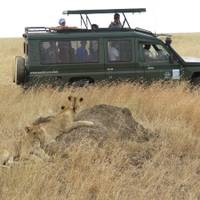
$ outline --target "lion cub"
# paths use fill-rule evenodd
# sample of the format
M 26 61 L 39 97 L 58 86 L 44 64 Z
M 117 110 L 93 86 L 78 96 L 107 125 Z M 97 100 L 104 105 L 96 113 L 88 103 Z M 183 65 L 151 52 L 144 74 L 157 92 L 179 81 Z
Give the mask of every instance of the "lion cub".
M 50 158 L 49 157 L 40 146 L 40 141 L 36 138 L 34 136 L 35 133 L 34 132 L 30 135 L 25 132 L 24 131 L 18 139 L 17 137 L 15 141 L 11 141 L 7 148 L 0 149 L 0 166 L 3 167 L 7 165 L 13 164 L 15 161 L 26 160 L 32 160 L 36 161 L 41 160 L 47 160 Z

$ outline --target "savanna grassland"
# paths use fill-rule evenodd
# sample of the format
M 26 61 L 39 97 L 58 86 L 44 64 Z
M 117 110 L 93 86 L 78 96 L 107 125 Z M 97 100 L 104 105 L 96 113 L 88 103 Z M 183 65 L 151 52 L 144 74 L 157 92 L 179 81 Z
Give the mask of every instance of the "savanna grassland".
M 46 161 L 37 162 L 29 161 L 20 162 L 10 167 L 0 167 L 0 199 L 5 200 L 41 200 L 68 199 L 98 200 L 166 199 L 200 199 L 200 90 L 191 90 L 186 83 L 166 84 L 155 83 L 150 86 L 126 83 L 106 86 L 98 85 L 85 88 L 67 88 L 61 91 L 57 89 L 47 88 L 32 89 L 25 91 L 12 83 L 11 67 L 14 63 L 14 55 L 22 55 L 22 39 L 0 39 L 0 149 L 7 148 L 12 150 L 14 141 L 18 139 L 24 128 L 39 116 L 46 116 L 55 113 L 66 100 L 68 95 L 82 96 L 85 100 L 82 109 L 98 104 L 108 104 L 127 108 L 132 112 L 133 118 L 153 133 L 155 137 L 147 142 L 140 143 L 136 141 L 116 137 L 111 135 L 101 146 L 88 138 L 75 141 L 66 148 L 67 156 Z M 173 39 L 173 47 L 184 56 L 193 56 L 200 57 L 200 33 L 195 33 L 189 34 L 174 34 Z

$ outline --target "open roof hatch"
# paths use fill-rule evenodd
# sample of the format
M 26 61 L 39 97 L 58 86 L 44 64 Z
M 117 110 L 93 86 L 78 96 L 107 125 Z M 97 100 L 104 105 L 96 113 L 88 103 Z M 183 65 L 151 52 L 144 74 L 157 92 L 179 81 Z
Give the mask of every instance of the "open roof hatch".
M 123 15 L 124 19 L 122 26 L 123 28 L 126 23 L 127 23 L 128 27 L 131 29 L 130 25 L 126 17 L 125 13 L 137 13 L 146 12 L 146 8 L 137 8 L 133 9 L 106 9 L 90 10 L 75 10 L 63 11 L 63 14 L 71 15 L 74 14 L 79 14 L 81 18 L 81 24 L 83 23 L 86 29 L 88 29 L 88 22 L 90 26 L 90 28 L 92 24 L 90 18 L 89 20 L 88 14 L 100 14 L 117 13 L 121 13 Z M 84 17 L 85 14 L 85 19 Z

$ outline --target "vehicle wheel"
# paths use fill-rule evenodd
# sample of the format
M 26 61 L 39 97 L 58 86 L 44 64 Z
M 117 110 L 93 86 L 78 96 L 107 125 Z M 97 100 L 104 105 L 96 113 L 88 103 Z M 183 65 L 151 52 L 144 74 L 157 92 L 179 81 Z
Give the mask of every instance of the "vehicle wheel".
M 194 78 L 193 77 L 192 82 L 193 86 L 200 86 L 200 76 L 198 76 Z
M 17 56 L 15 60 L 15 69 L 13 77 L 13 81 L 18 85 L 24 82 L 25 80 L 25 61 L 23 57 L 19 56 Z

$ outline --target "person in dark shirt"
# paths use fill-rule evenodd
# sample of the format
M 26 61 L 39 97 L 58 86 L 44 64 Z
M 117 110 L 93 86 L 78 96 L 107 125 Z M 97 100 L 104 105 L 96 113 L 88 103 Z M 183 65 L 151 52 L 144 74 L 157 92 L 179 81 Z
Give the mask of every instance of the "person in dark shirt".
M 58 41 L 59 55 L 59 62 L 62 63 L 70 63 L 74 61 L 74 50 L 71 45 L 70 41 L 60 41 L 59 43 Z
M 91 42 L 90 40 L 89 50 L 90 54 L 89 55 L 89 61 L 92 62 L 97 62 L 98 60 L 98 41 L 94 40 L 92 40 Z

